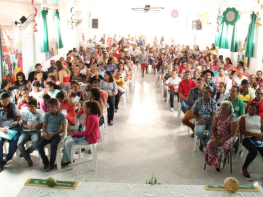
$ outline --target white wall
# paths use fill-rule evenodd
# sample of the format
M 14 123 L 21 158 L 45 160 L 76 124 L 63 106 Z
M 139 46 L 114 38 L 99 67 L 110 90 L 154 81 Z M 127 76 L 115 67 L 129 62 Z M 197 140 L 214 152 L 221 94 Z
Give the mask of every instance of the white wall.
M 18 3 L 14 3 L 1 1 L 0 10 L 0 25 L 7 26 L 15 26 L 14 22 L 19 20 L 22 16 L 28 17 L 29 15 L 33 13 L 32 5 Z M 23 47 L 25 39 L 31 37 L 32 40 L 33 31 L 31 30 L 33 29 L 32 24 L 29 24 L 27 28 L 21 32 L 22 46 L 23 62 L 23 66 L 24 72 L 27 76 L 29 69 L 26 69 L 32 67 L 34 63 L 34 56 L 27 56 L 27 51 L 25 47 Z
M 34 70 L 34 65 L 37 63 L 41 63 L 44 70 L 50 66 L 48 56 L 44 53 L 40 53 L 40 43 L 39 32 L 33 33 L 33 27 L 34 23 L 32 21 L 26 29 L 21 32 L 22 45 L 23 61 L 23 69 L 26 77 L 30 71 Z M 64 48 L 58 50 L 58 55 L 51 59 L 57 60 L 61 57 L 65 57 L 67 52 L 77 46 L 76 31 L 77 31 L 75 27 L 72 31 L 69 25 L 68 27 L 67 20 L 69 19 L 70 9 L 70 5 L 62 1 L 63 2 L 56 7 L 53 8 L 59 8 L 60 18 L 61 23 L 60 23 L 63 45 L 64 43 Z M 15 21 L 19 21 L 19 19 L 23 16 L 27 17 L 34 12 L 32 5 L 28 3 L 18 3 L 12 2 L 0 1 L 0 25 L 13 26 Z M 36 21 L 38 24 L 37 28 L 39 31 L 39 18 L 38 17 L 43 6 L 39 4 L 34 6 L 38 9 L 38 16 L 36 17 Z

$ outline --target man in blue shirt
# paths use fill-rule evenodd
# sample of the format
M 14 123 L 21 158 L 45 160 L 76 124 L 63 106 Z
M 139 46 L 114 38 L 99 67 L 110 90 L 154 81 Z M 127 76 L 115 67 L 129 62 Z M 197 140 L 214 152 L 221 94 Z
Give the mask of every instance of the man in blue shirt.
M 203 97 L 200 98 L 196 100 L 192 108 L 193 112 L 193 116 L 197 121 L 195 128 L 195 132 L 196 134 L 200 139 L 200 145 L 199 147 L 200 151 L 203 151 L 203 146 L 206 146 L 211 137 L 212 120 L 217 110 L 217 104 L 215 100 L 211 97 L 213 93 L 213 88 L 210 86 L 205 86 L 203 90 Z M 209 131 L 209 133 L 204 133 L 205 129 Z

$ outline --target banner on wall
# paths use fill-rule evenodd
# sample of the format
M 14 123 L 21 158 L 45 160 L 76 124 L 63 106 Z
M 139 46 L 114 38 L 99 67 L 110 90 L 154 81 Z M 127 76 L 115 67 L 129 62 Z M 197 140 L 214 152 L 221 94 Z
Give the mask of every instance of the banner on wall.
M 1 26 L 1 39 L 2 57 L 1 68 L 2 78 L 4 79 L 8 79 L 14 83 L 16 74 L 21 71 L 23 72 L 22 55 L 22 46 L 20 33 L 20 29 L 17 27 L 11 27 Z
M 58 55 L 58 49 L 56 41 L 56 34 L 55 30 L 56 32 L 55 21 L 54 12 L 49 10 L 47 17 L 48 34 L 49 50 L 49 59 L 50 59 L 54 56 Z

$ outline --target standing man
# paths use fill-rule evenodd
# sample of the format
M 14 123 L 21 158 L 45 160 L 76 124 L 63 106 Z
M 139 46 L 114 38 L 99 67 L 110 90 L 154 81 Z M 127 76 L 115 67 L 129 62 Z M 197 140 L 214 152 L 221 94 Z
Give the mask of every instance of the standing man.
M 139 58 L 138 60 L 141 65 L 142 75 L 143 78 L 144 76 L 144 71 L 146 67 L 146 75 L 148 72 L 147 73 L 148 62 L 148 58 L 147 53 L 146 53 L 144 48 L 142 46 L 141 49 L 141 53 L 139 54 Z
M 200 98 L 196 100 L 192 108 L 193 112 L 193 116 L 197 121 L 195 128 L 196 135 L 200 138 L 200 145 L 199 147 L 200 151 L 203 151 L 203 146 L 206 146 L 208 142 L 211 138 L 211 134 L 212 122 L 214 116 L 217 111 L 217 105 L 216 101 L 212 98 L 213 90 L 214 89 L 210 86 L 205 86 L 203 92 L 203 97 Z M 205 130 L 209 130 L 209 134 L 205 134 L 204 132 Z
M 181 110 L 184 112 L 182 113 L 186 113 L 188 100 L 188 96 L 191 89 L 197 87 L 196 83 L 190 78 L 192 78 L 191 71 L 187 70 L 184 73 L 184 80 L 183 80 L 179 83 L 179 87 L 178 91 L 180 98 L 181 106 Z

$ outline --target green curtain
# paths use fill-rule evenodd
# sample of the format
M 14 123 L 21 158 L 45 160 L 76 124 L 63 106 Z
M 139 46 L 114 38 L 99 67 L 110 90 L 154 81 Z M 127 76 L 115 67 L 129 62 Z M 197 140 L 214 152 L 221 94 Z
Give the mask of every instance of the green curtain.
M 237 34 L 238 22 L 240 18 L 239 14 L 238 17 L 238 18 L 234 25 L 233 29 L 232 38 L 230 51 L 233 52 L 238 52 L 238 41 Z
M 250 15 L 251 19 L 251 22 L 249 26 L 247 38 L 246 47 L 245 56 L 248 57 L 253 57 L 254 48 L 255 36 L 255 28 L 256 24 L 255 24 L 257 16 L 257 15 L 253 13 L 253 14 Z
M 56 37 L 57 48 L 60 49 L 64 47 L 63 44 L 61 36 L 60 26 L 60 22 L 59 13 L 57 10 L 55 13 L 55 24 L 57 28 Z
M 216 32 L 215 41 L 215 46 L 218 47 L 219 46 L 219 42 L 220 34 L 222 26 L 222 19 L 223 17 L 222 16 L 218 16 L 219 26 L 219 32 Z
M 220 31 L 219 42 L 219 49 L 222 48 L 227 49 L 229 48 L 228 39 L 228 25 L 226 25 L 226 23 L 222 21 L 222 26 Z
M 47 17 L 46 17 L 48 13 L 48 11 L 46 10 L 42 10 L 41 13 L 43 25 L 43 38 L 41 46 L 41 52 L 49 52 L 48 34 L 47 21 Z

